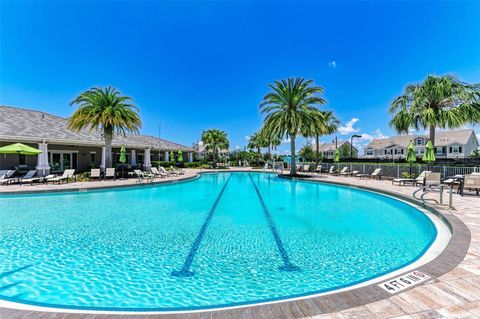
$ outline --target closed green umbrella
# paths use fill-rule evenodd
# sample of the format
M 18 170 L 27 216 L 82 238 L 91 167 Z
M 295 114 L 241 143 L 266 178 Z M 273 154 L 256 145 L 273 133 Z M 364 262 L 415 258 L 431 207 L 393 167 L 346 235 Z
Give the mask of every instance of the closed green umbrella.
M 183 162 L 183 154 L 182 150 L 179 150 L 178 153 L 178 162 Z
M 427 141 L 425 152 L 422 158 L 422 160 L 428 164 L 429 164 L 435 161 L 436 160 L 435 155 L 434 149 L 433 145 L 431 141 Z
M 170 153 L 170 161 L 173 162 L 175 161 L 174 153 L 172 150 Z
M 416 158 L 415 149 L 412 141 L 411 140 L 407 147 L 407 155 L 406 160 L 409 164 L 410 162 L 410 177 L 412 174 L 412 163 L 416 162 Z
M 338 163 L 340 160 L 340 153 L 338 149 L 336 151 L 335 149 L 334 157 L 333 161 Z
M 2 147 L 0 147 L 0 153 L 3 154 L 13 154 L 32 155 L 37 155 L 43 152 L 37 149 L 21 143 L 16 143 L 14 144 L 9 145 Z
M 119 162 L 121 162 L 122 164 L 126 163 L 127 159 L 126 158 L 126 149 L 124 145 L 123 144 L 120 151 L 120 155 Z M 122 178 L 124 178 L 124 165 L 122 165 Z

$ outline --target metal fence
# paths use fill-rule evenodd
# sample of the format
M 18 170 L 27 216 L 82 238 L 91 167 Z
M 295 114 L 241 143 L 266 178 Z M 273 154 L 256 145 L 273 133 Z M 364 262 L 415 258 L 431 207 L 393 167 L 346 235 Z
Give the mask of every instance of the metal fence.
M 364 173 L 368 174 L 373 172 L 377 168 L 382 168 L 382 175 L 386 177 L 398 178 L 406 175 L 417 176 L 424 170 L 429 170 L 429 167 L 425 164 L 414 164 L 410 165 L 406 164 L 402 165 L 388 164 L 370 164 L 341 162 L 339 163 L 320 163 L 323 169 L 329 170 L 331 166 L 335 166 L 337 170 L 341 170 L 344 167 L 348 167 L 350 171 L 359 171 L 359 173 Z M 480 172 L 480 167 L 452 166 L 443 165 L 430 167 L 432 171 L 442 173 L 443 178 L 456 175 L 461 175 L 470 174 L 476 172 Z M 306 165 L 309 163 L 303 163 Z

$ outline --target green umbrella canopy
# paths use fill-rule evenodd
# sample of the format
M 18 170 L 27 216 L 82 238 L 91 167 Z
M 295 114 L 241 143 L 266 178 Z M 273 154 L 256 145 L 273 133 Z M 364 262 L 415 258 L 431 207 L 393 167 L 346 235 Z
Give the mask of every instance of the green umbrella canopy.
M 172 150 L 170 153 L 170 161 L 174 162 L 175 160 L 174 153 Z
M 178 160 L 179 162 L 183 162 L 183 154 L 181 150 L 179 150 L 178 153 Z
M 125 163 L 127 161 L 126 158 L 126 150 L 124 145 L 122 145 L 120 152 L 120 158 L 119 160 L 121 163 Z
M 2 147 L 0 147 L 0 153 L 3 154 L 13 154 L 32 155 L 37 155 L 43 152 L 37 149 L 21 143 L 16 143 L 14 144 L 9 145 Z
M 334 154 L 334 162 L 339 162 L 340 160 L 340 153 L 338 149 L 337 149 Z
M 407 149 L 407 156 L 406 160 L 408 163 L 412 163 L 416 162 L 416 158 L 415 149 L 412 141 L 409 142 Z
M 433 145 L 431 141 L 427 141 L 425 152 L 422 158 L 423 161 L 427 163 L 430 163 L 435 161 L 436 160 L 435 156 L 434 149 Z

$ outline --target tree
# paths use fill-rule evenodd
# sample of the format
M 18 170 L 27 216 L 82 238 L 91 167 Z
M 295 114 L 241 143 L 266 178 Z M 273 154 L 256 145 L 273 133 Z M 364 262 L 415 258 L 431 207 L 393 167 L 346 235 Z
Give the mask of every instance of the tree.
M 404 94 L 396 98 L 392 103 L 390 109 L 393 117 L 389 125 L 400 133 L 408 133 L 409 128 L 420 129 L 428 129 L 430 141 L 435 144 L 435 128 L 459 128 L 466 124 L 476 124 L 480 123 L 480 84 L 471 85 L 460 81 L 452 75 L 440 76 L 429 75 L 422 83 L 416 84 L 409 84 L 405 89 Z
M 115 88 L 108 86 L 104 88 L 100 87 L 95 87 L 82 93 L 69 104 L 74 105 L 79 105 L 74 114 L 69 118 L 68 127 L 73 130 L 78 131 L 85 128 L 90 128 L 90 130 L 100 129 L 105 143 L 105 164 L 107 168 L 111 168 L 113 164 L 112 151 L 112 140 L 114 134 L 138 133 L 141 126 L 141 121 L 138 113 L 138 109 L 135 105 L 131 103 L 132 98 L 123 95 Z
M 299 155 L 304 161 L 308 161 L 309 162 L 313 160 L 315 156 L 313 149 L 311 144 L 306 144 L 300 149 L 299 154 Z
M 310 129 L 310 137 L 314 137 L 316 146 L 315 154 L 315 158 L 316 166 L 320 165 L 319 164 L 320 158 L 319 146 L 320 142 L 320 136 L 332 134 L 336 131 L 338 126 L 340 122 L 338 120 L 331 111 L 324 111 L 322 112 L 324 119 L 321 123 L 314 123 Z
M 257 166 L 260 165 L 261 148 L 267 146 L 268 142 L 264 135 L 259 132 L 252 134 L 249 139 L 247 147 L 251 149 L 257 150 Z
M 323 93 L 323 88 L 318 86 L 313 86 L 313 81 L 300 78 L 290 78 L 286 80 L 277 81 L 269 85 L 271 92 L 264 96 L 262 103 L 260 105 L 261 113 L 266 114 L 262 131 L 268 135 L 282 138 L 286 136 L 290 139 L 291 161 L 290 175 L 296 175 L 295 155 L 296 153 L 295 140 L 298 135 L 308 136 L 313 125 L 321 126 L 324 122 L 324 118 L 323 114 L 316 106 L 326 104 L 325 100 L 317 95 Z
M 229 143 L 227 133 L 221 130 L 215 129 L 210 129 L 202 132 L 201 139 L 204 145 L 206 151 L 212 151 L 213 158 L 212 161 L 212 166 L 216 169 L 218 151 L 222 149 L 229 149 Z
M 471 154 L 470 153 L 470 157 L 476 159 L 480 159 L 480 150 L 476 149 L 478 150 L 473 150 Z

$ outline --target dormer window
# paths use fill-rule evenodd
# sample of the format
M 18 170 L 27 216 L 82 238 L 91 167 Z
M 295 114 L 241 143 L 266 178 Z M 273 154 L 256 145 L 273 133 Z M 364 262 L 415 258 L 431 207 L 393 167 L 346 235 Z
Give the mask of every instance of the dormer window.
M 423 145 L 423 139 L 422 138 L 418 138 L 417 140 L 416 138 L 416 143 L 414 144 L 419 145 Z

